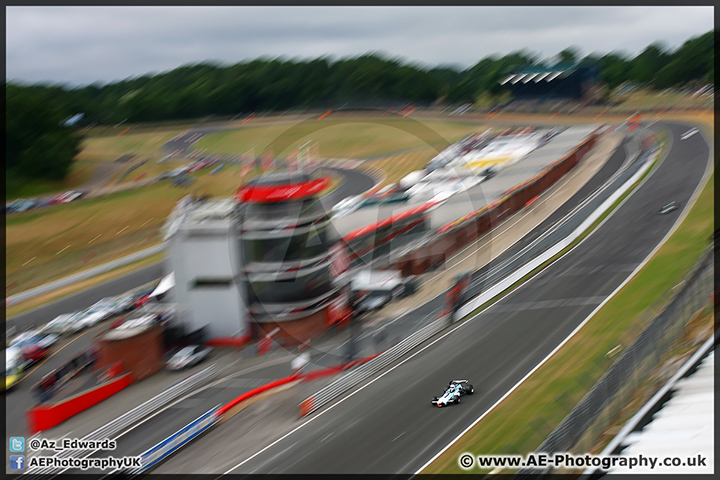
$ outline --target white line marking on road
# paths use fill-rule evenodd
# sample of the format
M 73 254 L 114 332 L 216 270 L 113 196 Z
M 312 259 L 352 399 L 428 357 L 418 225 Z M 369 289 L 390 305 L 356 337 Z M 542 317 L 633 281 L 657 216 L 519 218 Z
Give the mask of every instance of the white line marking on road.
M 140 227 L 141 228 L 151 221 L 151 219 L 152 221 L 154 217 L 151 218 L 142 224 Z
M 606 353 L 606 357 L 611 357 L 615 353 L 621 348 L 621 345 L 619 344 Z
M 403 434 L 404 435 L 405 432 L 402 432 L 402 433 L 393 439 L 393 442 L 400 438 Z
M 503 235 L 528 216 L 533 214 L 542 206 L 558 193 L 581 172 L 576 170 L 569 177 L 565 177 L 553 187 L 548 196 L 548 191 L 542 192 L 532 208 L 524 209 L 502 221 L 493 231 L 486 233 L 474 242 L 468 245 L 448 259 L 445 270 L 449 270 L 489 246 L 494 239 Z M 584 199 L 562 218 L 557 221 L 552 225 L 529 245 L 522 249 L 523 251 L 535 244 L 549 234 L 548 230 L 560 228 L 561 224 L 566 223 L 570 217 L 609 185 L 626 167 L 627 159 L 617 171 L 592 193 Z M 414 305 L 410 305 L 387 324 L 392 323 L 412 311 L 420 307 Z M 498 258 L 507 250 L 517 243 L 517 241 L 504 246 L 487 264 Z M 435 274 L 424 282 L 428 284 L 439 279 L 445 272 L 443 271 Z M 497 270 L 516 258 L 522 251 L 512 258 L 503 262 L 492 271 Z M 470 287 L 476 286 L 486 278 L 481 278 L 471 283 Z M 470 249 L 474 249 L 460 260 L 456 259 Z M 427 302 L 433 301 L 439 296 L 447 294 L 443 291 Z M 527 234 L 542 224 L 542 221 L 529 230 Z M 519 212 L 523 212 L 518 218 L 517 216 Z M 488 243 L 488 235 L 492 236 Z
M 708 160 L 705 172 L 682 213 L 673 226 L 656 246 L 626 279 L 599 305 L 552 351 L 494 404 L 439 452 L 415 472 L 415 476 L 421 472 L 488 414 L 551 357 L 558 350 L 569 340 L 619 291 L 639 272 L 680 226 L 697 200 L 709 174 L 711 164 Z M 650 172 L 636 188 L 602 221 L 581 243 L 582 243 L 601 227 L 614 213 L 618 211 L 621 207 L 650 177 L 658 168 L 672 150 L 673 140 L 671 135 L 669 147 L 665 156 Z M 533 278 L 538 278 L 536 274 Z
M 23 264 L 22 266 L 25 266 L 34 260 L 37 257 L 34 257 L 32 258 Z
M 697 128 L 693 128 L 683 134 L 680 138 L 682 139 L 680 140 L 685 140 L 691 137 L 700 131 Z
M 98 235 L 94 238 L 87 243 L 89 244 L 93 242 L 101 236 L 103 234 L 100 234 Z
M 65 247 L 56 253 L 55 255 L 57 255 L 61 253 L 70 247 L 70 245 L 69 245 Z
M 414 474 L 418 474 L 489 413 L 542 365 L 589 321 L 624 285 L 632 279 L 635 275 L 649 260 L 677 228 L 695 201 L 690 201 L 687 205 L 682 215 L 663 239 L 633 272 L 587 317 L 558 345 L 539 363 L 474 422 Z M 478 314 L 456 326 L 441 336 L 366 384 L 354 391 L 326 409 L 302 423 L 292 430 L 249 457 L 223 473 L 228 474 L 272 447 L 308 424 L 330 411 L 367 387 L 421 353 L 457 330 L 469 324 L 474 319 L 498 305 L 499 300 Z M 643 180 L 598 226 L 577 245 L 570 250 L 574 250 L 599 230 L 602 225 L 611 218 L 630 197 L 652 176 L 648 174 Z M 557 262 L 553 262 L 521 285 L 523 285 L 535 279 L 551 265 Z M 705 182 L 701 181 L 693 195 L 693 200 L 699 195 L 699 187 Z M 660 165 L 651 170 L 651 174 L 655 172 Z M 672 137 L 670 143 L 670 151 L 672 147 Z M 709 166 L 706 169 L 706 177 Z M 569 250 L 563 257 L 567 256 Z
M 112 440 L 116 440 L 158 415 L 191 397 L 205 390 L 234 377 L 267 367 L 268 365 L 272 365 L 289 362 L 291 357 L 287 356 L 272 361 L 268 363 L 255 365 L 242 370 L 217 379 L 195 390 L 188 392 L 181 397 L 173 401 L 156 412 L 151 415 L 144 418 L 136 424 L 128 426 L 125 430 L 117 434 Z M 81 458 L 86 458 L 100 451 L 96 450 L 89 453 Z M 51 474 L 54 476 L 64 473 L 72 467 L 69 467 L 56 474 Z M 238 360 L 225 367 L 229 368 L 239 362 Z M 82 334 L 89 333 L 89 330 Z M 76 337 L 73 341 L 81 337 Z M 218 371 L 218 375 L 222 374 Z M 28 469 L 27 473 L 31 472 Z
M 129 225 L 126 225 L 126 226 L 115 234 L 116 235 L 120 234 L 121 233 L 129 227 Z

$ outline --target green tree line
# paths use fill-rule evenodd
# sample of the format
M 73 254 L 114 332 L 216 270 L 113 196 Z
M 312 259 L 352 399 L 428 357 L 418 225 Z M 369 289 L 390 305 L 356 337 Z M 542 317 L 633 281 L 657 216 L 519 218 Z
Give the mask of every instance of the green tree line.
M 58 88 L 47 88 L 39 86 L 23 87 L 6 85 L 6 193 L 11 195 L 29 181 L 38 179 L 59 180 L 66 178 L 74 158 L 79 152 L 79 138 L 74 130 L 61 124 L 66 117 L 66 112 L 58 98 L 68 94 L 65 90 Z
M 62 178 L 68 171 L 71 162 L 65 157 L 78 149 L 68 128 L 58 126 L 61 119 L 82 111 L 84 124 L 115 124 L 123 121 L 138 122 L 178 120 L 212 115 L 231 116 L 260 111 L 277 111 L 300 108 L 338 108 L 344 105 L 361 106 L 473 102 L 482 96 L 498 97 L 505 89 L 499 82 L 514 69 L 550 64 L 531 53 L 520 51 L 501 56 L 491 54 L 465 70 L 447 66 L 423 67 L 375 54 L 332 60 L 326 57 L 311 60 L 259 59 L 227 66 L 211 63 L 187 65 L 156 75 L 145 75 L 103 85 L 98 83 L 75 88 L 55 85 L 23 85 L 10 83 L 6 89 L 7 107 L 7 173 L 29 177 Z M 676 51 L 669 51 L 660 44 L 652 44 L 634 57 L 613 53 L 580 57 L 577 47 L 566 48 L 556 56 L 556 63 L 594 64 L 600 80 L 612 89 L 627 81 L 659 88 L 714 81 L 714 31 L 687 40 Z

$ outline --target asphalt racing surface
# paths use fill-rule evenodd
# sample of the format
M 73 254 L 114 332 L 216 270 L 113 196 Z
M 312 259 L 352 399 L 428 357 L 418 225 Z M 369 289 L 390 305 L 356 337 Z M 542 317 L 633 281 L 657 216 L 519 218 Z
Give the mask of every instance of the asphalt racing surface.
M 244 374 L 235 380 L 205 389 L 179 402 L 174 406 L 162 412 L 118 439 L 118 445 L 113 454 L 117 456 L 130 456 L 137 455 L 155 445 L 215 406 L 226 403 L 249 389 L 290 373 L 287 363 L 283 365 L 273 365 Z M 444 305 L 444 298 L 440 296 L 428 302 L 384 328 L 388 338 L 402 338 L 418 328 L 424 322 L 436 318 L 439 311 Z M 595 176 L 573 197 L 560 210 L 560 214 L 564 213 L 593 192 L 624 165 L 628 157 L 628 151 L 621 145 Z M 312 364 L 330 366 L 346 361 L 346 349 L 342 347 L 326 355 L 321 352 L 313 352 Z M 362 357 L 375 353 L 374 337 L 365 335 L 356 345 L 358 356 Z M 556 221 L 542 223 L 537 228 L 545 230 L 551 227 Z M 102 457 L 106 452 L 97 452 L 93 457 Z M 512 250 L 514 258 L 521 258 Z M 629 138 L 627 142 L 632 143 L 635 139 Z
M 484 290 L 525 264 L 566 236 L 609 196 L 616 189 L 643 164 L 638 160 L 632 161 L 640 153 L 639 142 L 630 136 L 625 138 L 601 169 L 572 196 L 549 216 L 520 240 L 472 274 L 472 280 L 467 298 L 478 295 Z M 380 325 L 368 332 L 356 337 L 355 349 L 369 355 L 376 352 L 372 343 L 378 338 L 390 339 L 391 344 L 435 320 L 446 305 L 444 292 L 389 323 Z M 349 347 L 343 345 L 332 353 L 337 363 Z
M 666 157 L 653 173 L 597 230 L 574 249 L 517 290 L 471 321 L 465 323 L 392 370 L 311 416 L 293 432 L 249 459 L 238 458 L 232 473 L 414 473 L 492 405 L 551 351 L 645 259 L 671 229 L 702 178 L 709 160 L 709 148 L 700 134 L 683 141 L 679 137 L 691 127 L 668 123 L 663 125 L 672 133 L 672 144 Z M 461 404 L 440 409 L 430 406 L 431 396 L 440 394 L 451 378 L 467 378 L 475 385 L 476 394 L 462 398 Z M 669 215 L 658 215 L 658 209 L 673 199 L 682 207 Z

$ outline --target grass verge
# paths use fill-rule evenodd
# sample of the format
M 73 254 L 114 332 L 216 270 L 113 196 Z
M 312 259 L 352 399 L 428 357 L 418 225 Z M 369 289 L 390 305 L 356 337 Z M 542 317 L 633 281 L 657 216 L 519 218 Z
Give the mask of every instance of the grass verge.
M 196 181 L 189 187 L 172 187 L 167 180 L 136 188 L 131 184 L 140 177 L 149 178 L 184 163 L 180 158 L 160 165 L 153 160 L 159 157 L 161 144 L 185 130 L 153 128 L 132 129 L 120 135 L 126 127 L 119 127 L 110 132 L 94 132 L 85 137 L 78 165 L 84 165 L 84 179 L 103 162 L 111 162 L 121 155 L 132 153 L 150 161 L 128 175 L 125 182 L 131 189 L 50 208 L 14 214 L 6 218 L 6 295 L 11 295 L 151 246 L 159 241 L 158 230 L 178 200 L 190 193 L 197 196 L 228 196 L 244 181 L 239 165 L 228 165 L 213 176 L 205 170 L 192 175 Z M 435 150 L 405 130 L 418 125 L 417 121 L 407 119 L 376 122 L 372 118 L 358 117 L 301 125 L 300 134 L 321 133 L 321 149 L 329 141 L 330 153 L 343 157 L 356 157 L 368 152 L 381 153 L 401 150 L 406 147 L 422 148 L 424 152 L 393 156 L 388 160 L 370 163 L 393 170 L 389 181 L 395 181 L 427 161 Z M 229 150 L 245 153 L 251 145 L 257 145 L 256 154 L 260 153 L 262 144 L 296 125 L 298 121 L 282 118 L 275 121 L 268 119 L 247 124 L 237 123 L 238 129 L 219 132 L 208 136 L 210 150 L 222 151 L 222 141 L 228 141 Z M 478 129 L 477 124 L 454 121 L 431 121 L 430 128 L 440 135 L 458 136 Z M 341 180 L 333 174 L 329 191 L 336 188 Z M 250 139 L 248 145 L 242 144 L 246 135 Z
M 612 361 L 606 354 L 617 345 L 627 346 L 652 318 L 652 313 L 658 311 L 663 301 L 668 299 L 674 285 L 685 276 L 709 245 L 709 237 L 713 230 L 714 173 L 706 184 L 691 211 L 676 231 L 637 275 L 620 291 L 571 339 L 551 358 L 490 413 L 474 426 L 462 439 L 452 446 L 425 469 L 422 473 L 466 473 L 458 466 L 458 457 L 466 451 L 475 454 L 524 454 L 536 448 L 609 367 Z

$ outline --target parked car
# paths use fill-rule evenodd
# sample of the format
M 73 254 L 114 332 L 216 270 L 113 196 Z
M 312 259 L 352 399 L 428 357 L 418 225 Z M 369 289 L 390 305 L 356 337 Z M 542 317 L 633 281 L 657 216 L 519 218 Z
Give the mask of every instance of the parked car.
M 54 195 L 50 199 L 50 204 L 53 205 L 58 204 L 62 202 L 62 200 L 66 194 L 65 192 Z
M 11 202 L 7 203 L 6 204 L 6 213 L 12 213 L 17 212 L 19 208 L 25 201 L 24 199 L 16 199 Z
M 100 301 L 86 310 L 80 313 L 80 317 L 75 321 L 73 330 L 76 332 L 81 331 L 87 328 L 90 328 L 110 318 L 113 314 L 112 304 Z
M 23 347 L 29 345 L 36 344 L 43 347 L 50 347 L 59 339 L 58 335 L 52 334 L 41 334 L 40 331 L 34 330 L 22 333 L 13 338 L 9 343 L 9 347 Z
M 51 347 L 35 343 L 32 343 L 21 347 L 22 357 L 30 364 L 46 359 L 50 355 Z
M 60 335 L 67 332 L 66 330 L 67 326 L 72 324 L 76 319 L 77 311 L 72 313 L 59 315 L 40 329 L 40 333 L 47 334 L 55 334 Z
M 20 380 L 25 369 L 28 364 L 27 360 L 24 359 L 20 348 L 9 348 L 5 351 L 6 363 L 6 368 L 5 372 L 6 380 L 6 392 L 10 391 Z
M 110 315 L 115 315 L 121 313 L 121 305 L 118 301 L 117 297 L 105 297 L 94 304 L 91 308 L 106 309 L 110 311 Z
M 79 322 L 85 317 L 85 311 L 75 313 L 70 317 L 65 320 L 61 329 L 61 334 L 65 335 L 77 333 L 86 327 Z
M 382 270 L 384 271 L 363 270 L 355 274 L 351 281 L 351 289 L 355 305 L 355 309 L 357 313 L 374 311 L 382 308 L 390 302 L 396 299 L 405 297 L 415 292 L 418 287 L 418 282 L 416 278 L 402 278 L 400 271 Z
M 200 363 L 210 354 L 211 349 L 200 345 L 192 345 L 183 348 L 173 355 L 167 362 L 167 368 L 173 370 L 178 370 L 191 367 Z
M 380 291 L 372 291 L 360 298 L 357 302 L 355 309 L 356 313 L 369 312 L 381 309 L 392 300 L 392 296 L 390 292 Z
M 12 202 L 6 206 L 6 213 L 19 212 L 23 212 L 35 207 L 37 203 L 37 199 L 24 199 L 20 198 L 22 199 L 17 199 Z
M 21 358 L 28 364 L 34 363 L 44 359 L 49 356 L 52 345 L 57 341 L 58 335 L 41 335 L 36 331 L 30 331 L 19 335 L 12 340 L 9 345 L 10 349 L 16 349 L 20 351 Z
M 68 203 L 83 197 L 84 196 L 84 192 L 80 191 L 70 191 L 68 192 L 64 193 L 60 203 Z
M 116 313 L 126 313 L 129 311 L 133 310 L 134 306 L 134 301 L 132 295 L 122 295 L 124 296 L 119 296 L 115 298 L 113 305 Z
M 145 304 L 150 299 L 150 295 L 156 286 L 151 287 L 153 288 L 148 289 L 144 289 L 133 293 L 131 296 L 133 308 L 134 309 L 138 308 Z

